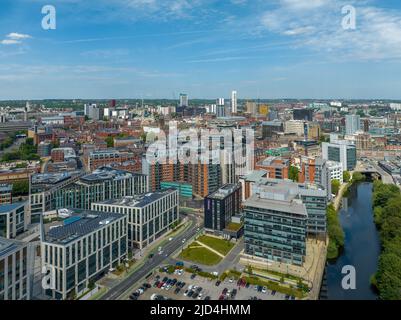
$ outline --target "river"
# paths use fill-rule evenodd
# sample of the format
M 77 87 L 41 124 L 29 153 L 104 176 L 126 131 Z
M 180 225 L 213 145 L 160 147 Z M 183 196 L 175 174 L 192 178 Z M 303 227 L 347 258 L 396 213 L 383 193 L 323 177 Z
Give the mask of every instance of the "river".
M 340 219 L 345 235 L 345 245 L 342 253 L 334 264 L 329 263 L 326 269 L 327 289 L 327 296 L 329 300 L 373 300 L 377 299 L 377 295 L 372 289 L 370 285 L 370 278 L 376 272 L 378 260 L 380 253 L 380 239 L 373 220 L 372 197 L 372 192 L 373 184 L 368 182 L 364 182 L 350 188 L 349 196 L 343 199 L 343 205 L 340 211 Z M 355 267 L 356 273 L 356 290 L 344 290 L 341 285 L 344 275 L 341 274 L 344 265 L 350 265 Z

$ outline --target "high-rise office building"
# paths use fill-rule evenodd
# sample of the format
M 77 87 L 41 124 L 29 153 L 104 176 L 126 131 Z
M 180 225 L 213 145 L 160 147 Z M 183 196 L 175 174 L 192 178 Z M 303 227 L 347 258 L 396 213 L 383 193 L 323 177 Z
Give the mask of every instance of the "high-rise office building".
M 213 232 L 221 233 L 228 225 L 231 221 L 231 218 L 235 215 L 240 213 L 241 199 L 241 184 L 227 184 L 211 194 L 207 196 L 204 200 L 204 209 L 205 229 L 209 230 Z
M 232 114 L 236 114 L 238 111 L 238 104 L 237 95 L 237 91 L 232 91 L 231 100 L 231 112 Z
M 136 248 L 141 250 L 156 240 L 165 233 L 170 230 L 170 227 L 179 221 L 179 191 L 176 189 L 167 189 L 165 190 L 146 194 L 127 197 L 92 204 L 92 210 L 95 211 L 119 213 L 127 215 L 128 219 L 128 244 L 130 248 Z
M 346 134 L 348 135 L 352 135 L 361 130 L 360 120 L 360 116 L 358 115 L 347 115 L 346 118 Z
M 30 243 L 0 238 L 0 301 L 5 300 L 28 300 L 31 298 L 33 279 L 34 253 L 33 247 Z
M 127 237 L 127 221 L 128 217 L 123 214 L 87 211 L 85 211 L 66 219 L 56 227 L 51 229 L 44 234 L 44 238 L 41 243 L 42 261 L 42 266 L 49 268 L 54 273 L 55 281 L 55 288 L 46 290 L 46 294 L 51 297 L 59 300 L 78 295 L 84 292 L 88 288 L 90 284 L 97 280 L 102 276 L 108 273 L 110 269 L 115 268 L 122 263 L 128 254 Z
M 180 94 L 180 98 L 179 107 L 188 107 L 189 105 L 189 99 L 187 94 Z
M 252 195 L 244 204 L 244 230 L 245 254 L 279 262 L 297 265 L 303 265 L 306 254 L 306 245 L 307 213 L 305 205 L 293 195 L 289 194 L 288 190 L 282 189 L 278 189 L 271 192 L 262 192 Z
M 15 202 L 11 204 L 6 204 L 0 205 L 0 236 L 8 239 L 12 239 L 16 237 L 22 233 L 27 230 L 28 225 L 30 222 L 30 218 L 28 210 L 28 202 Z
M 344 171 L 352 171 L 356 167 L 357 161 L 357 151 L 356 146 L 347 141 L 343 140 L 338 140 L 331 143 L 322 143 L 322 153 L 323 159 L 338 162 L 340 162 L 342 166 Z

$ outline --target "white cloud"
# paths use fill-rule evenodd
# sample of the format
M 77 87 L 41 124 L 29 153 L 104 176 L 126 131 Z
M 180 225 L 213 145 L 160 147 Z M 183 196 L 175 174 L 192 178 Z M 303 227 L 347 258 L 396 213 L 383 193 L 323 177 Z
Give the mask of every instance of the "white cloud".
M 6 45 L 13 45 L 20 44 L 21 42 L 21 41 L 9 39 L 5 39 L 1 41 L 0 42 L 1 44 Z
M 22 44 L 22 41 L 26 39 L 32 38 L 30 35 L 17 33 L 15 32 L 13 32 L 6 35 L 5 39 L 1 40 L 0 43 L 0 44 L 5 45 L 17 45 Z
M 329 58 L 341 59 L 368 60 L 401 59 L 401 12 L 388 9 L 384 9 L 374 6 L 370 2 L 350 0 L 280 0 L 276 8 L 261 15 L 260 20 L 261 26 L 267 31 L 286 36 L 291 36 L 294 42 L 294 48 L 304 47 L 322 53 L 331 53 L 326 55 Z M 341 23 L 344 16 L 341 11 L 342 7 L 349 4 L 354 5 L 356 9 L 356 17 L 357 21 L 355 30 L 343 30 Z
M 32 38 L 30 35 L 17 33 L 15 32 L 8 34 L 6 37 L 13 40 L 18 40 Z

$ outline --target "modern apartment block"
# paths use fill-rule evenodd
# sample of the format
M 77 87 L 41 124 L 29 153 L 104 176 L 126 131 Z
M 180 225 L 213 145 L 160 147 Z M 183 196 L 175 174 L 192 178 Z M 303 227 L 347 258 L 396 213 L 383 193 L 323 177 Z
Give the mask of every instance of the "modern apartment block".
M 34 260 L 33 251 L 31 245 L 28 243 L 2 238 L 0 238 L 0 301 L 5 300 L 27 300 L 31 299 L 33 270 L 33 258 Z
M 45 293 L 49 296 L 58 300 L 70 298 L 84 291 L 92 283 L 107 273 L 110 269 L 115 268 L 126 258 L 128 253 L 127 238 L 127 216 L 121 214 L 113 213 L 85 211 L 66 219 L 60 226 L 54 226 L 45 232 L 43 240 L 41 244 L 42 260 L 42 266 L 46 267 L 54 277 L 54 287 L 46 290 Z
M 323 159 L 318 157 L 317 158 L 313 157 L 301 157 L 301 170 L 300 170 L 298 182 L 303 183 L 319 185 L 326 189 L 329 199 L 331 199 L 331 170 L 329 166 L 330 164 L 331 166 L 335 163 Z
M 8 204 L 12 203 L 12 184 L 0 184 L 0 205 L 4 204 Z
M 89 174 L 85 174 L 81 172 L 77 174 L 66 173 L 56 174 L 45 174 L 35 175 L 31 177 L 31 188 L 30 205 L 32 214 L 38 214 L 63 208 L 84 209 L 89 210 L 92 202 L 101 201 L 144 193 L 148 192 L 148 180 L 146 175 L 138 174 L 106 167 L 102 167 Z
M 168 231 L 170 227 L 179 221 L 179 191 L 176 189 L 168 189 L 166 190 L 114 200 L 110 200 L 98 203 L 92 203 L 92 210 L 97 211 L 119 213 L 127 216 L 128 226 L 128 244 L 130 248 L 142 250 Z
M 341 162 L 344 171 L 352 171 L 356 167 L 357 161 L 357 151 L 356 146 L 344 140 L 339 140 L 329 143 L 322 143 L 322 151 L 323 159 L 337 162 Z
M 117 169 L 124 169 L 131 172 L 141 172 L 142 168 L 141 161 L 141 156 L 137 154 L 133 153 L 126 152 L 122 152 L 115 150 L 100 150 L 92 152 L 85 157 L 84 161 L 86 166 L 89 171 L 93 171 L 99 168 L 106 166 L 111 166 Z
M 244 211 L 245 217 L 244 224 L 245 254 L 262 258 L 273 261 L 297 265 L 301 265 L 304 263 L 306 254 L 306 245 L 307 225 L 308 215 L 305 206 L 301 200 L 292 195 L 286 189 L 278 188 L 273 192 L 261 192 L 250 197 L 244 204 Z
M 282 179 L 288 179 L 289 170 L 290 166 L 290 161 L 288 158 L 276 157 L 268 157 L 256 163 L 255 168 L 257 170 L 265 170 L 269 173 L 269 177 L 271 178 Z
M 0 236 L 8 239 L 12 239 L 16 237 L 20 234 L 27 230 L 27 227 L 30 222 L 29 220 L 30 218 L 28 214 L 28 202 L 17 202 L 10 204 L 0 205 Z
M 205 229 L 218 234 L 222 232 L 228 225 L 231 221 L 232 217 L 240 213 L 241 205 L 241 184 L 227 184 L 211 194 L 207 196 L 204 200 L 204 209 Z

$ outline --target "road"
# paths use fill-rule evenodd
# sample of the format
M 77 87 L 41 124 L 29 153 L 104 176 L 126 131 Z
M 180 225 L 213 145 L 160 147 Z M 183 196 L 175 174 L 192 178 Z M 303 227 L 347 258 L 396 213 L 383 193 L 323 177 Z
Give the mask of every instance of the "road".
M 171 255 L 183 245 L 182 241 L 185 239 L 187 240 L 193 237 L 196 233 L 198 228 L 197 219 L 193 216 L 189 216 L 189 219 L 194 222 L 190 228 L 175 238 L 170 242 L 162 248 L 162 255 L 156 254 L 153 258 L 148 260 L 142 267 L 129 277 L 123 280 L 118 284 L 110 289 L 106 294 L 102 296 L 101 300 L 116 300 L 133 286 L 139 281 L 150 273 L 156 268 L 163 264 Z
M 0 152 L 0 156 L 1 156 L 5 153 L 7 153 L 18 150 L 21 144 L 25 142 L 26 140 L 26 138 L 18 138 L 20 139 L 16 139 L 12 145 L 5 149 L 1 151 Z

